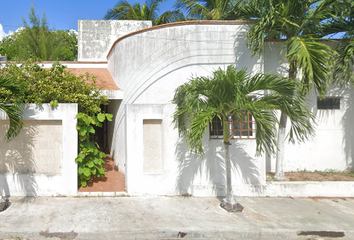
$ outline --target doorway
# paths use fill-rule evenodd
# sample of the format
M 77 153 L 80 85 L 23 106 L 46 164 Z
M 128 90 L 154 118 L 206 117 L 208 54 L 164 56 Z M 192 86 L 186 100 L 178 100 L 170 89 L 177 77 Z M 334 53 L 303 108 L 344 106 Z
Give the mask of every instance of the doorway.
M 110 154 L 110 148 L 108 139 L 109 133 L 108 121 L 107 120 L 102 123 L 102 127 L 95 127 L 95 135 L 90 136 L 90 140 L 96 142 L 99 146 L 101 151 L 105 153 L 106 157 L 102 159 L 106 162 L 103 166 L 106 172 L 106 176 L 97 177 L 93 177 L 91 181 L 88 184 L 86 188 L 79 187 L 79 192 L 88 193 L 92 194 L 93 193 L 117 192 L 121 193 L 125 193 L 125 175 L 121 172 L 119 172 L 117 167 L 115 164 L 114 160 Z M 108 105 L 101 105 L 101 112 L 106 113 L 110 113 Z

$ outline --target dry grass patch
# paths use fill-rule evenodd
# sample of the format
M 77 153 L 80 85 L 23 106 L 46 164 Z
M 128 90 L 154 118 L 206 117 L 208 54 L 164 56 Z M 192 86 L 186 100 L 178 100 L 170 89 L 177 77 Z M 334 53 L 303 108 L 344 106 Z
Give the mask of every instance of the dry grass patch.
M 285 175 L 287 181 L 354 181 L 354 172 L 346 173 L 347 172 L 327 171 L 316 171 L 312 172 L 304 171 L 301 171 L 297 172 L 286 172 Z M 267 181 L 276 181 L 274 178 L 274 173 L 267 173 Z

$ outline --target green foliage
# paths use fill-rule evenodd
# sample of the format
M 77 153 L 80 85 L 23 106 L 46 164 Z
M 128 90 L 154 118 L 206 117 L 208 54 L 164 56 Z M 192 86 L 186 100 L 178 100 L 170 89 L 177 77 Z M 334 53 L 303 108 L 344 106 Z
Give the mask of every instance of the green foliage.
M 203 157 L 202 139 L 209 125 L 216 116 L 223 122 L 224 130 L 224 142 L 229 143 L 231 138 L 229 126 L 230 116 L 236 116 L 241 117 L 244 112 L 250 113 L 253 117 L 257 125 L 256 136 L 257 152 L 261 153 L 266 149 L 274 153 L 276 149 L 276 125 L 279 124 L 277 110 L 281 110 L 285 112 L 289 118 L 291 123 L 289 137 L 290 141 L 296 140 L 304 141 L 313 133 L 313 129 L 310 123 L 313 117 L 304 104 L 302 95 L 298 92 L 299 86 L 297 82 L 272 74 L 257 74 L 251 77 L 246 71 L 242 70 L 238 71 L 232 66 L 228 66 L 226 71 L 219 69 L 213 72 L 213 75 L 209 77 L 196 77 L 177 88 L 173 100 L 177 107 L 173 117 L 173 121 L 181 136 L 186 137 L 186 141 L 189 148 L 192 152 Z M 264 95 L 263 91 L 268 91 L 268 95 Z
M 324 32 L 327 34 L 336 34 L 340 33 L 343 34 L 342 40 L 335 44 L 335 49 L 337 50 L 338 54 L 334 60 L 334 64 L 333 77 L 337 83 L 343 85 L 350 84 L 354 85 L 354 67 L 353 69 L 354 61 L 354 1 L 348 0 L 344 0 L 350 3 L 350 5 L 342 11 L 340 17 L 336 21 L 332 21 L 327 24 Z
M 67 71 L 65 66 L 62 65 L 58 62 L 54 63 L 50 69 L 43 69 L 39 64 L 28 61 L 19 64 L 13 63 L 6 64 L 5 67 L 0 69 L 0 74 L 11 76 L 14 82 L 22 86 L 21 92 L 17 98 L 17 101 L 24 103 L 35 103 L 39 104 L 44 103 L 51 103 L 51 106 L 55 107 L 59 103 L 78 103 L 79 107 L 79 112 L 83 112 L 89 114 L 95 114 L 99 112 L 101 103 L 105 105 L 109 102 L 105 96 L 101 96 L 97 87 L 95 77 L 92 77 L 88 74 L 78 77 Z M 14 102 L 14 99 L 11 97 L 10 92 L 4 89 L 0 89 L 0 98 L 10 102 Z
M 19 38 L 20 32 L 16 32 L 11 35 L 9 35 L 4 38 L 0 41 L 0 55 L 5 55 L 7 56 L 7 60 L 10 61 L 17 57 L 19 53 L 19 47 L 20 45 L 18 43 L 17 38 Z
M 22 117 L 22 110 L 19 105 L 15 102 L 16 103 L 10 103 L 4 100 L 5 99 L 0 99 L 0 110 L 4 111 L 6 113 L 9 118 L 9 128 L 5 135 L 5 140 L 9 141 L 18 135 L 23 126 Z M 0 74 L 0 90 L 2 89 L 7 92 L 10 96 L 15 98 L 16 100 L 16 96 L 20 93 L 21 85 L 14 83 L 13 79 L 5 75 Z
M 57 60 L 66 61 L 72 61 L 77 59 L 77 38 L 75 33 L 70 31 L 56 30 L 49 29 L 48 22 L 44 12 L 41 20 L 35 12 L 33 4 L 29 13 L 29 18 L 31 26 L 28 24 L 25 18 L 23 18 L 23 23 L 24 27 L 17 32 L 4 38 L 0 43 L 0 55 L 7 55 L 7 61 L 33 59 L 45 61 L 53 61 Z
M 15 103 L 49 103 L 53 108 L 57 107 L 59 103 L 78 103 L 79 110 L 79 114 L 77 115 L 78 123 L 77 129 L 79 134 L 79 154 L 76 160 L 79 166 L 80 185 L 87 186 L 87 181 L 91 179 L 92 175 L 98 176 L 105 175 L 102 166 L 104 162 L 102 159 L 106 155 L 99 151 L 99 147 L 97 143 L 90 141 L 89 135 L 95 133 L 94 127 L 102 127 L 102 124 L 105 120 L 112 121 L 112 114 L 101 113 L 100 105 L 107 105 L 108 103 L 106 96 L 101 96 L 95 83 L 96 79 L 88 74 L 77 77 L 66 70 L 66 67 L 57 62 L 53 64 L 50 69 L 44 69 L 36 63 L 27 61 L 19 64 L 11 63 L 0 69 L 0 76 L 6 76 L 5 80 L 0 82 L 0 108 L 8 107 L 4 111 L 15 121 L 10 120 L 10 124 L 21 124 L 21 121 L 17 122 L 18 118 L 14 118 L 19 111 L 13 108 L 17 106 Z M 18 132 L 12 131 L 8 136 L 12 136 Z M 13 111 L 16 115 L 10 115 Z
M 114 8 L 109 9 L 103 19 L 129 20 L 151 20 L 154 26 L 155 25 L 163 24 L 167 23 L 187 20 L 184 14 L 181 10 L 167 11 L 159 16 L 158 13 L 160 4 L 165 0 L 147 0 L 144 4 L 136 3 L 132 5 L 126 0 L 122 0 L 116 4 Z
M 83 187 L 87 187 L 87 181 L 92 180 L 93 176 L 100 177 L 101 175 L 106 176 L 106 174 L 103 168 L 104 160 L 102 159 L 106 156 L 104 152 L 98 151 L 99 147 L 97 143 L 90 141 L 90 134 L 94 134 L 95 132 L 94 126 L 98 127 L 102 127 L 102 124 L 106 119 L 111 122 L 112 118 L 112 114 L 108 114 L 100 113 L 96 116 L 90 116 L 83 113 L 79 113 L 76 117 L 78 121 L 77 129 L 79 134 L 79 152 L 78 156 L 75 160 L 78 164 L 79 185 Z
M 187 12 L 187 16 L 192 19 L 205 20 L 236 20 L 234 13 L 232 11 L 236 0 L 177 0 L 176 4 L 175 6 Z
M 50 106 L 56 108 L 54 107 L 58 107 L 59 104 L 57 100 L 53 100 L 50 102 Z
M 264 44 L 265 40 L 285 40 L 284 45 L 285 57 L 289 65 L 288 73 L 290 78 L 294 80 L 300 78 L 301 83 L 305 94 L 313 87 L 317 90 L 320 95 L 324 95 L 329 82 L 331 65 L 335 56 L 335 52 L 323 41 L 324 33 L 327 28 L 327 23 L 333 22 L 340 16 L 342 11 L 348 8 L 348 4 L 340 0 L 301 0 L 297 1 L 287 0 L 271 0 L 267 1 L 259 0 L 237 0 L 235 14 L 239 17 L 253 21 L 247 34 L 246 40 L 249 47 L 254 54 L 263 54 Z
M 347 0 L 270 0 L 266 1 L 262 0 L 237 0 L 234 10 L 237 17 L 252 21 L 246 37 L 247 44 L 253 53 L 261 55 L 263 54 L 265 40 L 283 40 L 283 55 L 288 64 L 288 76 L 291 81 L 300 81 L 302 94 L 305 95 L 312 89 L 316 90 L 318 95 L 325 96 L 327 88 L 331 82 L 331 69 L 337 56 L 336 52 L 322 40 L 330 31 L 328 31 L 328 24 L 336 21 L 350 5 Z M 282 167 L 284 148 L 285 144 L 280 144 L 278 149 L 277 160 L 276 177 L 280 179 L 284 178 L 284 173 Z M 287 120 L 286 113 L 282 110 L 280 118 L 280 126 L 278 132 L 278 141 L 284 143 L 287 126 Z

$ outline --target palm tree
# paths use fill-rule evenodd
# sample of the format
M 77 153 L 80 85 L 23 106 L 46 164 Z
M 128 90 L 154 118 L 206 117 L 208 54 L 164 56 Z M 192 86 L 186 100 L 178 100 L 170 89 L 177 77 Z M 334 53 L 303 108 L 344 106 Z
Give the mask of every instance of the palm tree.
M 246 38 L 249 47 L 254 54 L 262 54 L 264 47 L 264 41 L 268 39 L 280 39 L 284 40 L 285 57 L 288 63 L 288 78 L 292 81 L 300 81 L 303 94 L 307 94 L 310 89 L 314 86 L 320 96 L 324 96 L 327 87 L 329 83 L 331 61 L 335 55 L 335 51 L 328 46 L 322 39 L 323 35 L 322 26 L 327 22 L 331 21 L 336 18 L 338 13 L 347 5 L 340 0 L 271 0 L 267 1 L 259 0 L 239 0 L 235 6 L 235 14 L 240 17 L 253 20 Z M 276 162 L 276 172 L 275 177 L 280 180 L 284 179 L 283 161 L 284 155 L 284 146 L 286 135 L 287 115 L 283 110 L 280 119 L 280 126 L 278 132 L 278 148 Z
M 279 76 L 268 74 L 257 74 L 252 77 L 244 70 L 238 71 L 232 66 L 228 66 L 226 71 L 219 69 L 213 73 L 212 77 L 195 77 L 191 81 L 179 86 L 176 90 L 173 101 L 178 106 L 173 117 L 175 126 L 178 130 L 181 137 L 186 137 L 187 145 L 193 153 L 200 157 L 204 156 L 202 144 L 202 138 L 213 119 L 217 118 L 222 122 L 223 132 L 224 153 L 226 177 L 226 188 L 227 192 L 224 203 L 233 209 L 242 210 L 232 193 L 230 161 L 229 148 L 231 144 L 231 140 L 234 136 L 230 129 L 230 122 L 234 119 L 243 119 L 246 113 L 250 114 L 256 122 L 256 135 L 257 151 L 260 155 L 266 148 L 274 153 L 276 146 L 275 131 L 275 126 L 278 122 L 276 110 L 283 110 L 289 117 L 291 121 L 291 140 L 297 138 L 301 140 L 305 140 L 313 130 L 310 123 L 312 116 L 303 103 L 303 98 L 297 91 L 298 83 Z M 269 94 L 263 94 L 267 90 Z
M 341 84 L 345 84 L 349 83 L 354 84 L 354 73 L 353 69 L 354 59 L 354 2 L 349 0 L 350 7 L 344 9 L 339 18 L 326 24 L 323 33 L 329 35 L 333 34 L 335 35 L 342 34 L 342 38 L 339 43 L 334 46 L 338 53 L 335 60 L 333 75 L 333 79 L 337 82 Z
M 0 112 L 1 110 L 5 112 L 9 118 L 9 128 L 6 133 L 5 138 L 8 142 L 9 141 L 18 135 L 23 126 L 22 117 L 22 111 L 19 106 L 18 104 L 8 104 L 4 101 L 0 101 Z M 20 86 L 16 83 L 10 78 L 4 75 L 0 75 L 0 92 L 3 91 L 9 91 L 14 95 L 18 94 L 20 91 Z
M 172 11 L 165 11 L 162 15 L 158 16 L 159 6 L 164 0 L 147 0 L 144 4 L 136 3 L 132 5 L 126 0 L 121 0 L 123 1 L 118 2 L 114 8 L 109 9 L 103 19 L 129 20 L 151 20 L 154 26 L 155 25 L 163 24 L 178 21 L 182 21 L 187 20 L 182 11 L 178 10 Z
M 333 77 L 338 83 L 343 84 L 351 83 L 353 86 L 354 82 L 354 73 L 353 69 L 354 61 L 354 35 L 347 35 L 336 47 L 338 54 L 335 60 L 333 75 Z
M 188 13 L 187 16 L 192 19 L 207 20 L 228 20 L 235 19 L 235 16 L 232 10 L 235 2 L 235 0 L 177 0 L 177 3 L 175 5 L 176 8 L 180 8 Z

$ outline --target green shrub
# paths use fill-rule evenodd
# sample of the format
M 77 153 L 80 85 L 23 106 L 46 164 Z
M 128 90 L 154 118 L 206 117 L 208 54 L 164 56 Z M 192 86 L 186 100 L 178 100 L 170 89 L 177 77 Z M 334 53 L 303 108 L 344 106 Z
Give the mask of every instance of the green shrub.
M 107 119 L 108 121 L 112 121 L 112 114 L 108 114 L 100 113 L 96 116 L 89 116 L 83 113 L 79 113 L 76 117 L 78 119 L 78 123 L 77 127 L 79 138 L 79 152 L 78 156 L 75 160 L 78 164 L 79 185 L 86 187 L 87 185 L 87 181 L 91 180 L 93 176 L 101 177 L 101 175 L 106 176 L 103 166 L 104 162 L 105 153 L 99 151 L 99 147 L 97 143 L 90 141 L 90 134 L 94 134 L 95 130 L 93 126 L 102 127 L 102 123 Z
M 7 64 L 2 69 L 0 66 L 0 74 L 11 76 L 16 82 L 22 86 L 20 94 L 14 99 L 12 94 L 7 90 L 0 88 L 0 103 L 12 103 L 16 102 L 23 103 L 37 103 L 35 104 L 49 103 L 53 107 L 57 107 L 59 103 L 78 103 L 79 111 L 77 115 L 78 123 L 77 127 L 79 138 L 79 154 L 75 161 L 78 163 L 79 185 L 86 187 L 88 181 L 94 176 L 98 176 L 105 175 L 103 167 L 105 154 L 100 151 L 97 143 L 90 141 L 89 134 L 96 134 L 93 126 L 102 127 L 102 124 L 105 120 L 112 121 L 112 114 L 102 113 L 99 105 L 107 105 L 108 101 L 107 97 L 100 94 L 96 84 L 96 79 L 88 74 L 81 76 L 76 76 L 65 70 L 66 66 L 61 65 L 59 62 L 55 62 L 50 69 L 45 69 L 36 63 L 27 60 L 27 62 L 13 63 Z

